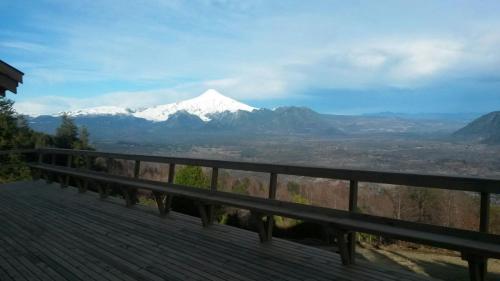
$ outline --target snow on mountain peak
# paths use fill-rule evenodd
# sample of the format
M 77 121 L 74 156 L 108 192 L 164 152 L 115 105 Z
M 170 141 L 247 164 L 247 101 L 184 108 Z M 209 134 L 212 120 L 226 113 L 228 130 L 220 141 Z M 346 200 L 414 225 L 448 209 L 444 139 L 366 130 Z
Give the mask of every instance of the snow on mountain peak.
M 180 111 L 184 111 L 190 114 L 198 116 L 202 120 L 206 122 L 211 120 L 209 115 L 224 112 L 236 112 L 240 110 L 245 111 L 252 111 L 257 108 L 247 105 L 225 96 L 219 92 L 213 89 L 209 89 L 197 97 L 179 102 L 134 110 L 113 106 L 102 106 L 78 110 L 66 112 L 61 112 L 55 115 L 59 116 L 65 113 L 72 117 L 90 115 L 131 115 L 136 117 L 158 122 L 167 120 L 172 115 Z
M 212 98 L 228 98 L 216 90 L 214 89 L 208 89 L 208 90 L 204 92 L 199 96 L 197 97 Z
M 227 97 L 213 89 L 209 89 L 197 97 L 176 103 L 161 105 L 145 109 L 134 113 L 134 116 L 153 121 L 166 121 L 173 114 L 180 111 L 184 111 L 190 114 L 198 116 L 202 121 L 210 121 L 210 115 L 227 111 L 232 112 L 236 112 L 240 110 L 247 111 L 252 111 L 256 108 L 250 106 L 239 102 L 231 98 Z
M 96 107 L 83 109 L 65 112 L 61 112 L 55 115 L 59 116 L 61 115 L 66 114 L 73 117 L 75 116 L 90 115 L 127 115 L 131 113 L 130 109 L 123 108 L 115 106 L 100 106 Z

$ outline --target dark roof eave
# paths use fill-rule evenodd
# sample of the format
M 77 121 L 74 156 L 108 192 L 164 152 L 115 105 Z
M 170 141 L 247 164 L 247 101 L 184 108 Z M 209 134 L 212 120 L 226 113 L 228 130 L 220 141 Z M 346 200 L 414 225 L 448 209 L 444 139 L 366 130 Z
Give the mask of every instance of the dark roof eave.
M 24 73 L 10 65 L 5 62 L 1 60 L 0 61 L 0 74 L 2 74 L 17 82 L 18 83 L 22 83 L 23 81 L 23 77 Z

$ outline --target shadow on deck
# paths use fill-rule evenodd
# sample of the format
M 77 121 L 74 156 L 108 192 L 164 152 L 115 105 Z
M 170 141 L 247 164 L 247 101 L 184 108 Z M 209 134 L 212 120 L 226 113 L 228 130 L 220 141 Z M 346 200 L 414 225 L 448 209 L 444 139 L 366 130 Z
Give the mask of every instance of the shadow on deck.
M 0 280 L 197 280 L 415 280 L 430 280 L 424 277 L 388 267 L 382 267 L 360 261 L 356 265 L 342 266 L 338 254 L 280 239 L 274 239 L 270 242 L 260 243 L 256 233 L 224 225 L 214 225 L 203 229 L 198 218 L 172 212 L 165 218 L 157 216 L 157 210 L 143 206 L 124 207 L 122 200 L 111 198 L 100 200 L 97 194 L 90 192 L 81 195 L 73 188 L 61 190 L 57 184 L 47 185 L 44 181 L 12 183 L 0 186 Z

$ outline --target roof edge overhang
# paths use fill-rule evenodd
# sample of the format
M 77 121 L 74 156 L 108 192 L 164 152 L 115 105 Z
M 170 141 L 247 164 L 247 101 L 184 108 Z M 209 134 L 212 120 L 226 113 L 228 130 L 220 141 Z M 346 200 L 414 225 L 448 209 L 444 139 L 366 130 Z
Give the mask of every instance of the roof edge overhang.
M 17 93 L 17 88 L 19 84 L 23 82 L 23 75 L 25 74 L 12 66 L 1 60 L 0 61 L 0 96 L 4 96 L 7 90 L 15 94 Z

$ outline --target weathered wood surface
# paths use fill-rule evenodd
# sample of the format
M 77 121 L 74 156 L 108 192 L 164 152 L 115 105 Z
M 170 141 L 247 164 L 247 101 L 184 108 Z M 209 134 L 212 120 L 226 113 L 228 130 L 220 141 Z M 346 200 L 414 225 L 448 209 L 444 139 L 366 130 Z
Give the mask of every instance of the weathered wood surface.
M 172 212 L 165 217 L 158 216 L 156 209 L 137 205 L 125 209 L 122 201 L 110 197 L 100 201 L 98 194 L 90 192 L 82 194 L 73 188 L 61 189 L 55 184 L 48 185 L 41 181 L 33 182 L 22 182 L 0 186 L 0 280 L 197 280 L 412 280 L 430 280 L 428 278 L 386 267 L 381 267 L 361 261 L 356 265 L 342 266 L 338 254 L 278 239 L 262 244 L 255 237 L 255 233 L 244 230 L 216 224 L 204 229 L 199 223 L 199 219 Z
M 329 224 L 334 229 L 345 231 L 357 231 L 423 244 L 464 252 L 471 255 L 500 258 L 500 236 L 491 234 L 432 225 L 405 221 L 321 207 L 274 200 L 230 193 L 205 190 L 181 185 L 145 180 L 137 180 L 127 177 L 111 175 L 98 172 L 91 172 L 51 165 L 30 165 L 36 169 L 40 169 L 53 173 L 68 174 L 75 177 L 89 178 L 98 182 L 108 183 L 117 186 L 132 186 L 137 188 L 167 193 L 176 196 L 186 197 L 201 202 L 225 205 L 254 211 L 254 217 L 260 229 L 260 237 L 262 241 L 269 241 L 272 228 L 272 222 L 264 226 L 259 222 L 264 216 L 277 215 L 313 222 Z M 350 245 L 351 251 L 355 248 Z M 273 180 L 271 176 L 271 187 Z

